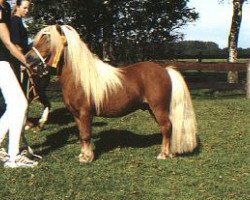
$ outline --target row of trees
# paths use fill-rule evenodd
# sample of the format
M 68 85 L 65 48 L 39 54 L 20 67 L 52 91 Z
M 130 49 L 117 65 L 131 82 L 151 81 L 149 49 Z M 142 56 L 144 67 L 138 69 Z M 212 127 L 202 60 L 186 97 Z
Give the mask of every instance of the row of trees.
M 169 52 L 167 53 L 171 54 L 171 51 L 174 58 L 211 58 L 222 58 L 227 59 L 228 57 L 228 48 L 222 48 L 224 49 L 219 48 L 218 44 L 214 43 L 214 42 L 194 41 L 181 41 L 183 42 L 174 43 L 167 48 L 169 48 Z M 245 49 L 241 48 L 238 48 L 238 57 L 241 58 L 249 58 L 250 54 L 250 48 Z
M 178 42 L 163 42 L 159 45 L 154 43 L 148 43 L 143 46 L 130 44 L 127 47 L 127 51 L 124 51 L 124 48 L 119 49 L 119 46 L 114 46 L 114 51 L 113 55 L 117 62 L 122 62 L 131 63 L 143 60 L 147 60 L 170 59 L 188 59 L 192 58 L 201 59 L 212 59 L 217 58 L 217 59 L 221 58 L 226 59 L 228 58 L 228 48 L 222 48 L 224 49 L 219 48 L 218 44 L 213 42 L 195 41 L 182 41 Z M 249 58 L 250 54 L 250 48 L 246 49 L 238 48 L 238 58 Z
M 166 52 L 165 48 L 173 46 L 168 46 L 171 42 L 180 40 L 183 36 L 179 30 L 188 23 L 198 19 L 198 14 L 194 8 L 190 8 L 186 5 L 190 0 L 32 0 L 34 6 L 31 14 L 33 18 L 32 30 L 35 34 L 44 24 L 53 24 L 57 22 L 65 23 L 71 25 L 77 29 L 84 39 L 98 56 L 108 55 L 108 51 L 112 51 L 116 52 L 118 58 L 125 61 L 135 58 L 156 57 L 162 53 Z M 231 1 L 233 5 L 233 12 L 231 28 L 228 40 L 228 57 L 230 62 L 235 62 L 237 59 L 237 51 L 238 39 L 242 16 L 242 10 L 243 4 L 249 0 L 218 0 L 218 3 L 227 2 Z M 135 48 L 138 55 L 136 57 L 134 53 Z
M 43 24 L 53 24 L 57 22 L 61 22 L 71 25 L 77 29 L 84 39 L 99 56 L 102 56 L 103 43 L 106 49 L 115 49 L 124 50 L 119 54 L 128 54 L 134 46 L 146 47 L 152 44 L 155 46 L 159 46 L 164 42 L 174 41 L 182 38 L 183 36 L 179 29 L 188 23 L 197 19 L 198 15 L 193 8 L 189 8 L 187 5 L 188 0 L 49 0 L 32 0 L 34 5 L 31 14 L 33 18 L 32 30 L 35 34 L 40 29 Z

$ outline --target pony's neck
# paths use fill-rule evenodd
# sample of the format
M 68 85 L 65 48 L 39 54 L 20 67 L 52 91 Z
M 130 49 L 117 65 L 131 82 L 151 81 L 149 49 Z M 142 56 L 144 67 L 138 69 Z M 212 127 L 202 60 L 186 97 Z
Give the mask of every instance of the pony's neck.
M 121 75 L 120 70 L 102 61 L 95 55 L 91 52 L 86 44 L 80 39 L 79 35 L 76 31 L 71 28 L 67 26 L 62 27 L 67 40 L 67 52 L 65 60 L 67 67 L 71 67 L 72 71 L 73 78 L 77 86 L 80 84 L 84 91 L 86 95 L 88 101 L 92 100 L 94 102 L 97 112 L 99 112 L 103 104 L 104 100 L 108 98 L 108 95 L 114 91 L 118 90 L 122 84 L 121 81 Z

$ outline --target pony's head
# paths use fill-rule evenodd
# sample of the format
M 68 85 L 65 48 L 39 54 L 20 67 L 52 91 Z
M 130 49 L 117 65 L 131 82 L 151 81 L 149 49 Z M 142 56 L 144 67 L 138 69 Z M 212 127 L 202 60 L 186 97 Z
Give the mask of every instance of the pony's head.
M 108 99 L 108 95 L 117 90 L 121 87 L 121 77 L 122 75 L 120 70 L 109 65 L 100 60 L 97 56 L 90 51 L 87 45 L 81 40 L 80 36 L 73 27 L 66 25 L 59 26 L 57 25 L 51 25 L 41 30 L 37 35 L 34 42 L 33 47 L 26 55 L 28 64 L 33 65 L 43 62 L 43 63 L 56 68 L 61 67 L 71 70 L 72 77 L 68 77 L 74 81 L 76 87 L 80 86 L 84 91 L 88 103 L 94 102 L 97 112 L 99 112 L 105 99 Z M 64 69 L 60 72 L 63 73 Z
M 46 64 L 52 67 L 57 68 L 65 46 L 66 46 L 66 39 L 62 31 L 60 26 L 56 25 L 52 25 L 42 29 L 36 36 L 33 45 L 32 49 L 26 54 L 26 58 L 27 62 L 30 66 L 35 66 L 41 64 L 41 63 Z

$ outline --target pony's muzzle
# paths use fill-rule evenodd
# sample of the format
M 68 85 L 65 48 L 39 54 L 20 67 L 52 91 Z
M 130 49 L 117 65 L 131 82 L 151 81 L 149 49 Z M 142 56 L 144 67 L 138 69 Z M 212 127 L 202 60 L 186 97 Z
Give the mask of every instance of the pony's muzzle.
M 39 64 L 40 61 L 41 63 L 41 61 L 38 56 L 30 51 L 31 52 L 29 52 L 25 55 L 27 64 L 31 66 L 33 66 Z

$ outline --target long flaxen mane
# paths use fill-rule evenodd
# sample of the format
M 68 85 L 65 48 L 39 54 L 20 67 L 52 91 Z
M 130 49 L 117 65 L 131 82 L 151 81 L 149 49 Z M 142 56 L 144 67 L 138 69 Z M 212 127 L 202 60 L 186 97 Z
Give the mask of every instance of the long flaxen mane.
M 95 105 L 97 113 L 99 113 L 103 105 L 105 99 L 108 100 L 108 95 L 116 91 L 122 87 L 122 70 L 121 70 L 101 61 L 96 55 L 91 52 L 87 46 L 81 39 L 78 33 L 72 27 L 64 24 L 61 28 L 66 38 L 67 42 L 66 51 L 64 51 L 65 67 L 71 67 L 76 85 L 80 84 L 84 90 L 89 103 L 93 101 Z M 51 39 L 51 49 L 53 49 L 59 45 L 62 45 L 62 41 L 61 36 L 57 29 L 55 25 L 49 26 L 41 30 L 36 39 L 37 41 L 44 34 L 49 34 Z

